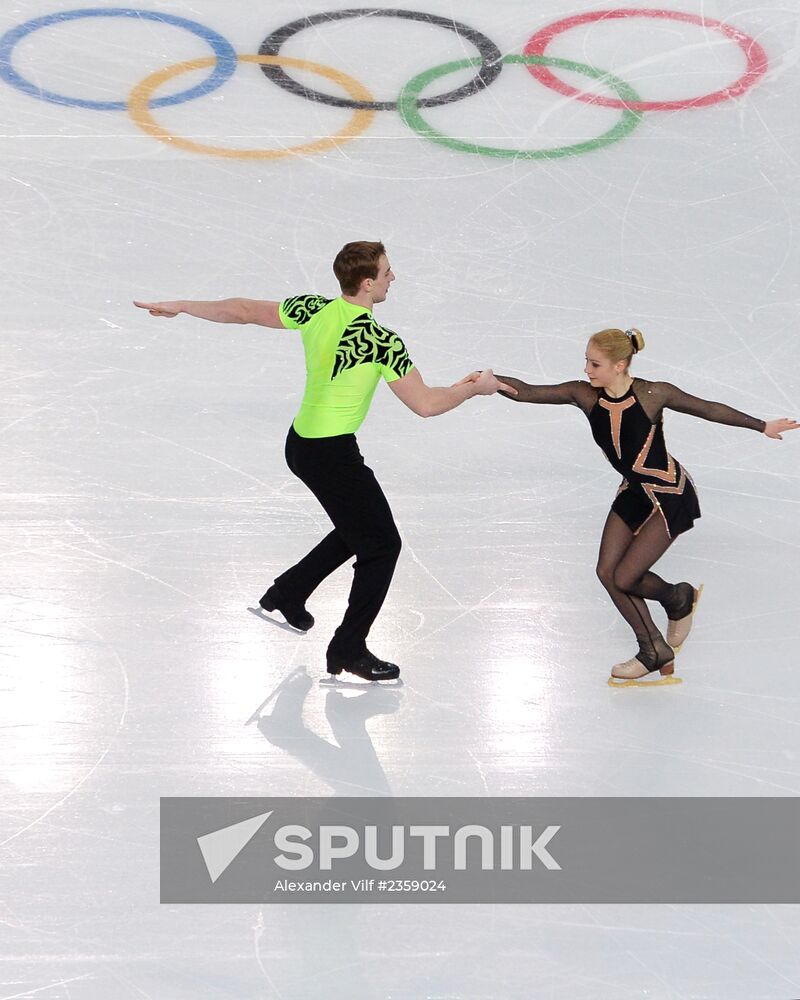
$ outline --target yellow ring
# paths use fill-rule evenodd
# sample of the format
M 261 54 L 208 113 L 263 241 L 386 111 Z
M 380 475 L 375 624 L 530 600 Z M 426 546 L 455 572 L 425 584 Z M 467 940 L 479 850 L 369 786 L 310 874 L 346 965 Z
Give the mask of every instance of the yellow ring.
M 238 159 L 274 159 L 322 151 L 353 139 L 368 128 L 377 112 L 369 110 L 356 110 L 345 127 L 333 135 L 317 141 L 286 149 L 234 149 L 197 143 L 173 134 L 156 122 L 150 111 L 150 99 L 157 89 L 172 78 L 183 73 L 212 66 L 217 60 L 212 56 L 173 65 L 148 76 L 133 89 L 128 100 L 128 111 L 135 124 L 155 138 L 187 151 Z M 257 64 L 286 66 L 310 71 L 338 83 L 354 100 L 373 102 L 373 96 L 361 83 L 340 71 L 315 63 L 283 56 L 239 55 L 237 61 Z

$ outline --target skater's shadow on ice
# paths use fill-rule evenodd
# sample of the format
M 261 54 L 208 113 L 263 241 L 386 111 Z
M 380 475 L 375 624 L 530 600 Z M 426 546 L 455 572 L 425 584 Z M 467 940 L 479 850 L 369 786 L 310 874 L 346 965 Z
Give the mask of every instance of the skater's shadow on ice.
M 325 715 L 335 742 L 330 742 L 309 728 L 303 720 L 303 705 L 315 683 L 303 667 L 299 667 L 282 682 L 277 691 L 271 713 L 258 716 L 258 728 L 269 742 L 292 756 L 321 778 L 339 795 L 391 795 L 389 784 L 366 727 L 367 720 L 379 715 L 394 714 L 399 708 L 403 697 L 400 687 L 386 687 L 376 684 L 326 683 Z

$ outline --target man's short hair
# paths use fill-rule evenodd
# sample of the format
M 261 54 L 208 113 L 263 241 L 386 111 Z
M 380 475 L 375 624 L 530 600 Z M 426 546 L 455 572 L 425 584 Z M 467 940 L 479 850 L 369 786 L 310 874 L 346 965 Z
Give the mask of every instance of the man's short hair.
M 378 277 L 378 264 L 380 257 L 386 253 L 384 245 L 380 242 L 357 241 L 346 244 L 338 253 L 333 263 L 333 270 L 343 294 L 352 295 L 357 294 L 362 281 L 367 278 L 374 279 Z

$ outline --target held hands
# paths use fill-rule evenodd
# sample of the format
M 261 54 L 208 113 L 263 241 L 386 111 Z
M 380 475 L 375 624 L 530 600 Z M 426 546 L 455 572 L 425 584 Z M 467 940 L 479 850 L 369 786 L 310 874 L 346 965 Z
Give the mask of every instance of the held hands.
M 181 312 L 180 303 L 172 302 L 146 303 L 134 300 L 133 304 L 137 307 L 148 310 L 151 316 L 169 318 L 173 318 Z
M 502 391 L 517 395 L 517 390 L 499 381 L 494 375 L 491 369 L 481 371 L 474 371 L 460 380 L 454 385 L 458 386 L 473 383 L 476 388 L 475 394 L 482 395 L 492 395 L 498 391 Z
M 782 433 L 799 428 L 800 424 L 796 421 L 786 418 L 780 418 L 766 422 L 763 432 L 767 437 L 775 439 L 782 440 Z

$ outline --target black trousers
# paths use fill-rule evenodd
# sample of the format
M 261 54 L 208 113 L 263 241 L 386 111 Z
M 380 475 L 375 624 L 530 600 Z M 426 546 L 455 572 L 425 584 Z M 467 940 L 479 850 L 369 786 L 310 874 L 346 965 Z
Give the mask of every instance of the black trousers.
M 354 576 L 346 612 L 328 647 L 329 653 L 345 657 L 358 656 L 366 650 L 366 638 L 387 594 L 401 548 L 401 541 L 388 502 L 372 471 L 365 465 L 354 434 L 314 439 L 302 438 L 291 427 L 287 436 L 285 455 L 289 468 L 314 494 L 333 523 L 333 530 L 297 564 L 275 579 L 275 583 L 286 597 L 303 603 L 323 580 L 354 555 Z

